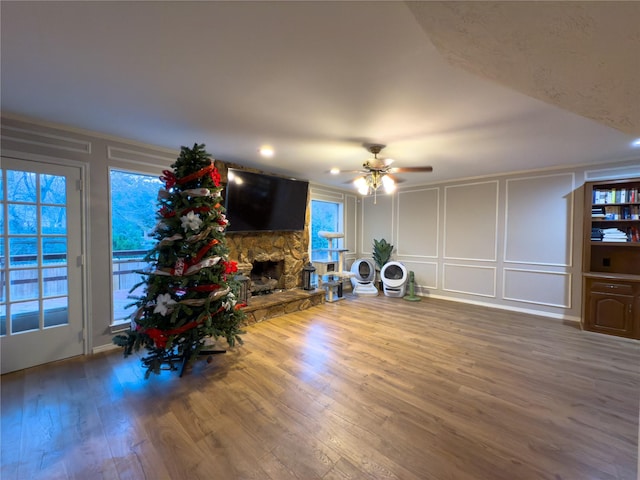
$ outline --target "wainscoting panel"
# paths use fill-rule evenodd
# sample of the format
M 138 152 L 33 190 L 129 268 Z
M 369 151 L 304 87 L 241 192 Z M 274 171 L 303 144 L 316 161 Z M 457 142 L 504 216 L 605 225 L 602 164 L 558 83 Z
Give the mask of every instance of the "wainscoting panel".
M 148 153 L 130 149 L 108 145 L 107 148 L 107 158 L 110 160 L 124 161 L 136 164 L 155 167 L 159 165 L 170 165 L 176 161 L 176 155 L 167 154 L 166 156 L 160 155 L 153 153 Z
M 405 266 L 408 271 L 413 271 L 416 287 L 431 289 L 437 289 L 438 281 L 438 264 L 435 262 L 409 261 L 401 260 L 401 263 Z
M 439 208 L 439 188 L 431 188 L 398 193 L 398 230 L 396 250 L 398 255 L 403 255 L 436 258 L 438 254 Z
M 570 266 L 572 257 L 573 231 L 573 205 L 574 173 L 569 173 L 506 180 L 505 237 L 505 262 L 510 262 L 543 265 Z
M 444 258 L 489 261 L 496 261 L 497 255 L 497 222 L 498 200 L 498 181 L 467 184 L 445 187 L 444 201 L 445 205 L 444 222 Z
M 571 308 L 571 286 L 572 276 L 568 273 L 531 270 L 505 268 L 503 272 L 504 281 L 503 294 L 504 299 L 562 308 Z
M 30 129 L 4 125 L 2 127 L 2 135 L 5 140 L 11 140 L 26 145 L 45 147 L 56 150 L 75 152 L 85 154 L 91 154 L 91 142 L 64 135 L 52 134 Z
M 487 297 L 496 297 L 496 267 L 467 265 L 449 264 L 445 263 L 443 266 L 443 290 L 454 292 L 463 293 Z
M 372 249 L 373 239 L 379 240 L 385 238 L 389 243 L 394 244 L 393 233 L 393 200 L 395 196 L 389 195 L 379 194 L 375 204 L 372 196 L 362 197 L 362 242 L 360 250 L 364 255 L 369 256 L 372 254 Z
M 584 172 L 584 177 L 585 181 L 593 181 L 614 179 L 623 178 L 629 178 L 640 177 L 640 165 L 631 165 L 629 166 L 616 167 L 597 169 L 589 169 Z

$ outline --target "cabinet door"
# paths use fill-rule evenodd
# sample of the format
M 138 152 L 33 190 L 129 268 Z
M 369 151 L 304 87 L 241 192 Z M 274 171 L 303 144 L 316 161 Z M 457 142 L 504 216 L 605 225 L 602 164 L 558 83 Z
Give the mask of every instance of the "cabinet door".
M 633 324 L 633 338 L 640 340 L 640 294 L 635 297 L 634 311 L 632 320 Z
M 634 336 L 633 313 L 633 296 L 623 295 L 618 295 L 596 292 L 590 292 L 589 297 L 589 306 L 586 325 L 589 330 L 632 338 Z

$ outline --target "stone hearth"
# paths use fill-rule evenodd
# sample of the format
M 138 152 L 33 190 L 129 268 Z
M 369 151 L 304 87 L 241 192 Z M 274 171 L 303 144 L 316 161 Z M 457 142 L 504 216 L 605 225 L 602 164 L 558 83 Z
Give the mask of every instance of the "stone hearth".
M 244 325 L 249 325 L 290 313 L 301 311 L 314 306 L 325 303 L 325 292 L 321 290 L 306 291 L 302 289 L 292 289 L 285 291 L 278 292 L 268 295 L 264 295 L 253 297 L 252 296 L 248 306 L 242 309 L 246 316 L 243 322 Z

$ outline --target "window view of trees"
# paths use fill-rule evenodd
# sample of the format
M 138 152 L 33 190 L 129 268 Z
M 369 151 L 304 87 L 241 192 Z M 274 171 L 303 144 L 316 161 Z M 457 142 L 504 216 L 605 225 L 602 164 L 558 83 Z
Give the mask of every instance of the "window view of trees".
M 157 198 L 158 189 L 163 185 L 158 176 L 140 174 L 115 170 L 110 170 L 112 222 L 112 248 L 114 252 L 126 250 L 148 250 L 153 244 L 153 240 L 149 234 L 156 224 Z
M 320 249 L 324 249 L 328 248 L 328 240 L 319 236 L 318 232 L 323 231 L 338 232 L 342 231 L 342 203 L 315 200 L 311 200 L 311 240 L 312 260 L 319 259 L 319 255 L 326 259 L 326 253 L 316 253 Z M 334 241 L 334 248 L 339 246 L 340 239 L 337 246 Z
M 66 231 L 66 183 L 64 177 L 55 175 L 39 174 L 32 172 L 7 170 L 6 174 L 8 209 L 8 229 L 10 235 L 16 235 L 11 242 L 11 248 L 12 256 L 21 255 L 35 255 L 36 235 L 38 231 L 38 203 L 40 203 L 40 233 L 47 235 L 64 235 Z M 47 237 L 44 254 L 62 253 L 66 252 L 66 244 L 63 238 Z M 0 212 L 0 226 L 3 224 Z
M 147 266 L 142 260 L 147 252 L 156 243 L 150 234 L 157 222 L 156 214 L 158 209 L 157 200 L 158 191 L 163 185 L 158 176 L 141 174 L 116 170 L 110 170 L 112 242 L 113 296 L 113 322 L 125 321 L 133 311 L 132 301 L 129 297 L 131 288 L 142 280 L 139 272 Z M 136 295 L 142 292 L 137 291 L 130 293 Z

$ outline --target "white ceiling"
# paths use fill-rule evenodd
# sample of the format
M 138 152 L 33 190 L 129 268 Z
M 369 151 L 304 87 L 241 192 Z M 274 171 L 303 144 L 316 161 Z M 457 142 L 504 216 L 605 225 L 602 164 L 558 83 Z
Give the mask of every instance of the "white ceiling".
M 631 2 L 565 2 L 181 2 L 1 2 L 1 111 L 175 149 L 201 142 L 215 158 L 344 188 L 353 174 L 328 175 L 331 166 L 354 171 L 370 156 L 361 145 L 367 141 L 388 144 L 382 155 L 394 158 L 398 167 L 433 165 L 433 173 L 400 175 L 407 185 L 564 165 L 597 164 L 640 158 L 640 150 L 630 145 L 640 134 L 640 4 Z M 273 145 L 276 157 L 263 161 L 256 152 L 262 144 Z

